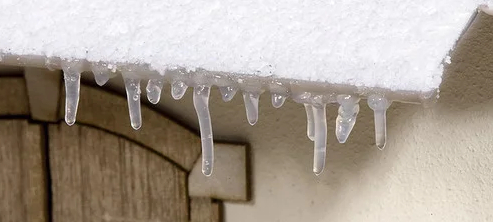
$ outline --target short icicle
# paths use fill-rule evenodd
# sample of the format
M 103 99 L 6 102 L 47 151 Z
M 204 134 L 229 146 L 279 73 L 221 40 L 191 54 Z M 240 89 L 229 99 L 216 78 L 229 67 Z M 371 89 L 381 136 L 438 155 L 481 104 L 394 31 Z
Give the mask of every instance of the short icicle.
M 307 119 L 307 134 L 308 138 L 312 141 L 314 141 L 315 137 L 314 128 L 314 118 L 313 107 L 311 104 L 307 104 L 305 103 L 304 105 L 306 113 Z
M 153 104 L 157 104 L 160 100 L 162 88 L 163 88 L 164 80 L 165 79 L 149 79 L 146 88 L 147 96 L 148 100 Z
M 222 96 L 222 100 L 225 102 L 228 102 L 232 100 L 235 95 L 238 89 L 232 86 L 225 86 L 223 87 L 219 87 L 220 92 Z
M 95 65 L 91 67 L 91 71 L 92 71 L 94 75 L 95 81 L 99 86 L 103 86 L 110 78 L 110 74 L 111 70 L 110 70 L 105 66 L 99 66 Z
M 244 105 L 245 105 L 247 119 L 250 125 L 255 125 L 258 120 L 258 106 L 260 93 L 250 92 L 243 92 Z
M 171 85 L 171 91 L 172 97 L 176 100 L 178 100 L 182 98 L 186 92 L 186 91 L 188 87 L 183 81 L 177 80 L 179 81 L 174 81 Z
M 77 111 L 78 107 L 80 90 L 80 81 L 82 69 L 81 68 L 81 64 L 77 62 L 62 62 L 62 66 L 64 77 L 66 97 L 65 106 L 65 121 L 70 127 L 74 124 L 76 120 Z
M 386 135 L 387 137 L 386 128 L 386 111 L 391 104 L 392 103 L 385 98 L 385 97 L 378 95 L 372 95 L 368 97 L 367 101 L 369 106 L 374 112 L 375 133 L 375 137 L 376 145 L 380 150 L 383 150 L 386 144 Z
M 276 93 L 273 93 L 271 97 L 271 101 L 274 108 L 278 108 L 282 107 L 282 106 L 284 103 L 287 97 L 284 95 Z
M 213 171 L 214 157 L 214 152 L 213 137 L 212 128 L 209 109 L 209 102 L 210 88 L 209 86 L 199 85 L 200 86 L 194 87 L 193 100 L 194 105 L 197 115 L 199 122 L 201 140 L 202 150 L 202 173 L 206 176 L 211 176 Z
M 326 153 L 327 131 L 326 114 L 326 104 L 313 104 L 314 124 L 314 130 L 315 134 L 314 141 L 314 156 L 313 171 L 318 177 L 324 169 L 325 165 Z
M 140 96 L 141 92 L 140 85 L 140 79 L 138 79 L 134 77 L 124 73 L 123 76 L 126 91 L 128 104 L 129 114 L 131 125 L 133 129 L 137 130 L 141 127 L 142 123 L 141 111 Z
M 359 98 L 355 96 L 349 95 L 337 95 L 337 100 L 340 105 L 338 111 L 338 115 L 336 121 L 336 129 L 335 133 L 339 143 L 345 143 L 347 140 L 355 124 L 357 116 L 359 112 Z

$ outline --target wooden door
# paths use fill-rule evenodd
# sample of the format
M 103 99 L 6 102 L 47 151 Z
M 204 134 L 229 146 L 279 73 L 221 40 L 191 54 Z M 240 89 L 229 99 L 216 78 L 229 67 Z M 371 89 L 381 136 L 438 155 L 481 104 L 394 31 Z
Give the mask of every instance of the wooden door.
M 61 124 L 49 126 L 49 155 L 52 183 L 53 221 L 58 222 L 70 221 L 75 222 L 108 221 L 120 222 L 129 221 L 170 221 L 183 222 L 188 221 L 188 200 L 186 190 L 186 173 L 151 151 L 129 140 L 92 127 L 75 125 L 71 127 Z
M 69 127 L 63 122 L 60 113 L 46 113 L 49 107 L 33 108 L 43 103 L 52 107 L 54 103 L 39 101 L 47 98 L 38 94 L 53 95 L 63 102 L 63 93 L 55 92 L 44 92 L 52 88 L 38 88 L 26 85 L 44 82 L 38 80 L 30 81 L 28 75 L 16 74 L 3 75 L 0 70 L 0 118 L 0 222 L 17 222 L 21 221 L 34 222 L 92 222 L 96 221 L 111 222 L 220 221 L 218 202 L 209 198 L 201 199 L 190 198 L 188 192 L 188 176 L 200 153 L 200 140 L 197 135 L 154 111 L 143 106 L 143 112 L 148 122 L 146 129 L 137 132 L 132 130 L 128 124 L 125 98 L 121 96 L 82 85 L 81 92 L 80 110 L 77 124 Z M 102 113 L 102 110 L 112 110 L 111 113 Z M 54 104 L 57 109 L 64 106 Z M 33 100 L 29 94 L 36 94 Z

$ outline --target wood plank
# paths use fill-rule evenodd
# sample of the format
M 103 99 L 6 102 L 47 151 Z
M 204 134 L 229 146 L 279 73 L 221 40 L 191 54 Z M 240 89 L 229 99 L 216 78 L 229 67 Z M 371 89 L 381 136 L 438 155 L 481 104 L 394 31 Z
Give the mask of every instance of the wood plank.
M 188 199 L 186 191 L 186 173 L 171 163 L 136 144 L 107 132 L 91 127 L 75 125 L 71 127 L 62 124 L 49 126 L 50 147 L 50 161 L 52 175 L 53 205 L 53 221 L 58 222 L 70 221 L 75 222 L 112 221 L 122 222 L 129 221 L 135 222 L 146 221 L 188 221 Z
M 205 198 L 195 197 L 190 199 L 191 222 L 212 222 L 212 219 L 211 221 L 213 211 L 212 208 L 212 200 L 209 198 Z
M 5 222 L 16 222 L 20 221 L 33 222 L 42 222 L 47 221 L 47 194 L 43 154 L 44 150 L 41 137 L 42 129 L 38 124 L 28 124 L 27 120 L 0 120 L 0 127 L 0 163 L 0 221 Z
M 198 158 L 192 170 L 189 175 L 189 195 L 195 197 L 206 197 L 223 200 L 244 201 L 248 200 L 248 187 L 246 155 L 246 146 L 242 145 L 221 143 L 215 143 L 215 150 L 214 169 L 213 173 L 210 177 L 206 177 L 202 174 L 201 167 L 201 157 Z
M 222 202 L 215 200 L 212 203 L 211 207 L 212 212 L 211 221 L 214 222 L 222 222 L 223 220 L 223 213 Z
M 0 115 L 29 115 L 29 107 L 26 86 L 24 79 L 20 76 L 18 77 L 0 77 L 0 95 L 2 95 L 2 99 L 0 99 Z
M 54 122 L 58 121 L 60 119 L 59 114 L 59 107 L 62 75 L 60 71 L 50 71 L 46 69 L 26 67 L 24 71 L 28 93 L 31 118 L 35 120 Z
M 142 128 L 137 131 L 132 129 L 130 125 L 126 98 L 93 87 L 81 85 L 79 108 L 76 121 L 83 123 L 99 127 L 125 136 L 154 149 L 158 152 L 172 160 L 188 171 L 191 169 L 200 152 L 200 138 L 196 135 L 178 124 L 165 117 L 161 114 L 145 106 L 142 106 L 142 114 L 143 124 Z M 61 105 L 61 113 L 63 113 L 64 101 L 63 94 Z
M 211 198 L 199 197 L 192 197 L 190 200 L 191 222 L 221 222 L 222 220 L 221 203 L 217 201 L 212 200 Z

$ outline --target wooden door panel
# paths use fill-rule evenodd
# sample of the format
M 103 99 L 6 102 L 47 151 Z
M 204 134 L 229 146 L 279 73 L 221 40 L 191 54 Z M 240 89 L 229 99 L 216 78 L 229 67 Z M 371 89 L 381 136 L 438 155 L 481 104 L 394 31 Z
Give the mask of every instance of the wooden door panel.
M 44 150 L 41 136 L 42 134 L 42 129 L 41 125 L 33 124 L 29 124 L 27 120 L 0 120 L 0 217 L 0 221 L 5 222 L 17 222 L 21 221 L 30 222 L 43 222 L 47 221 L 47 198 L 46 179 L 43 154 Z
M 58 222 L 70 221 L 75 222 L 112 221 L 119 222 L 132 221 L 188 221 L 189 214 L 186 179 L 187 175 L 176 166 L 145 148 L 138 145 L 129 140 L 92 127 L 76 125 L 70 127 L 63 124 L 49 126 L 49 156 L 52 179 L 53 207 L 53 221 Z

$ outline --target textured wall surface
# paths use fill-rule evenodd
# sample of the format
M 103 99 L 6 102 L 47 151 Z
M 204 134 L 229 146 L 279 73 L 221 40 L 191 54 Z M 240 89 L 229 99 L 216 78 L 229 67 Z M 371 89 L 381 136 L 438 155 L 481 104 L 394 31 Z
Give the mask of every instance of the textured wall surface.
M 330 105 L 327 112 L 329 124 L 328 153 L 326 171 L 318 178 L 311 172 L 312 162 L 312 145 L 305 133 L 305 112 L 302 105 L 288 101 L 279 111 L 272 107 L 267 96 L 261 97 L 259 122 L 253 127 L 247 123 L 242 99 L 238 94 L 230 103 L 223 103 L 217 89 L 211 92 L 211 111 L 215 139 L 249 142 L 252 153 L 252 201 L 248 203 L 226 203 L 225 210 L 226 221 L 238 222 L 267 221 L 295 222 L 302 221 L 320 222 L 325 221 L 448 221 L 453 222 L 476 221 L 493 221 L 493 40 L 493 17 L 483 17 L 480 23 L 475 24 L 454 53 L 441 88 L 441 98 L 436 105 L 428 109 L 415 105 L 394 103 L 388 111 L 388 143 L 385 151 L 379 151 L 374 145 L 373 116 L 365 101 L 361 102 L 361 111 L 351 136 L 345 145 L 338 144 L 334 134 L 335 119 L 338 108 Z M 198 129 L 190 90 L 180 102 L 172 100 L 167 86 L 160 105 L 164 112 L 188 125 Z M 113 84 L 122 80 L 112 80 Z

